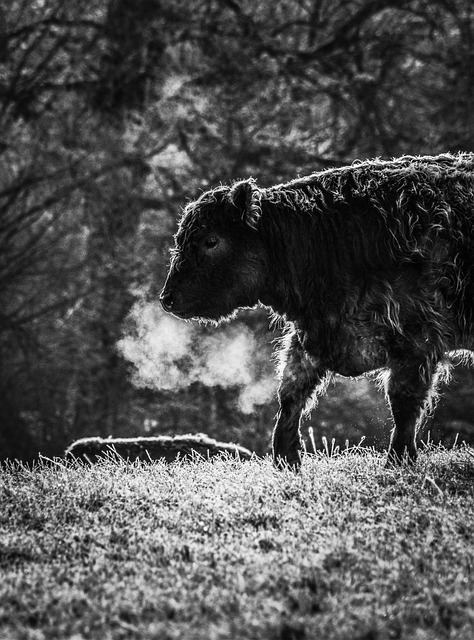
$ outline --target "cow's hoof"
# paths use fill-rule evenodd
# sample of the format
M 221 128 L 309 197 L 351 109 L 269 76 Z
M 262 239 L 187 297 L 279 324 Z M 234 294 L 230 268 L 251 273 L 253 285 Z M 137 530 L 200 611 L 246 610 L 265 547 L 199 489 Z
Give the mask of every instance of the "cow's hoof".
M 295 457 L 285 456 L 281 456 L 279 455 L 274 457 L 274 463 L 276 467 L 280 470 L 288 469 L 294 472 L 299 472 L 301 465 L 301 460 L 299 454 Z
M 404 465 L 410 466 L 416 464 L 417 454 L 416 450 L 409 451 L 406 447 L 402 452 L 397 452 L 394 448 L 389 449 L 385 466 L 388 468 L 393 467 L 398 467 Z

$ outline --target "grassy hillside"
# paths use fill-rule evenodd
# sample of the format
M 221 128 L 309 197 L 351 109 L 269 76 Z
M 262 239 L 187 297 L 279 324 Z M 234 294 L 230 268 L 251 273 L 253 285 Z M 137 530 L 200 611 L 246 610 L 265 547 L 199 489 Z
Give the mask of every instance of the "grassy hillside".
M 301 474 L 275 471 L 268 459 L 245 462 L 221 459 L 211 462 L 165 464 L 129 464 L 106 461 L 92 468 L 77 465 L 67 468 L 58 462 L 29 469 L 19 466 L 4 466 L 0 472 L 0 639 L 32 639 L 131 638 L 212 640 L 232 638 L 376 640 L 390 638 L 471 640 L 474 636 L 474 453 L 464 446 L 449 452 L 437 448 L 422 453 L 415 469 L 385 470 L 383 456 L 359 448 L 334 457 L 306 457 Z

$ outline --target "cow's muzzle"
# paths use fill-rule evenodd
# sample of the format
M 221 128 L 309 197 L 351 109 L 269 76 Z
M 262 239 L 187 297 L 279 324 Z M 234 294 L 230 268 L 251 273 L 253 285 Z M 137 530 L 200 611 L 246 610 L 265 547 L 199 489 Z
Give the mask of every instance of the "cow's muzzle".
M 175 301 L 173 295 L 169 290 L 167 292 L 164 288 L 160 295 L 159 299 L 161 304 L 163 308 L 166 312 L 172 312 Z

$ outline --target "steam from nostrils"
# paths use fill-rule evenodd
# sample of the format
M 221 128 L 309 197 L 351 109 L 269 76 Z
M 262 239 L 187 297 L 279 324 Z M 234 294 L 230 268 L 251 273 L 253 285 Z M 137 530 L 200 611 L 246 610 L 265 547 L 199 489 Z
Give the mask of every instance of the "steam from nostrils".
M 276 389 L 276 377 L 265 371 L 258 342 L 248 328 L 240 324 L 227 324 L 215 329 L 212 334 L 204 334 L 197 324 L 185 322 L 164 313 L 158 303 L 138 302 L 134 306 L 126 323 L 133 328 L 118 342 L 119 352 L 134 365 L 132 381 L 136 386 L 167 390 L 183 389 L 198 381 L 208 386 L 239 387 L 238 407 L 242 412 L 251 413 L 256 405 L 265 403 L 274 396 Z

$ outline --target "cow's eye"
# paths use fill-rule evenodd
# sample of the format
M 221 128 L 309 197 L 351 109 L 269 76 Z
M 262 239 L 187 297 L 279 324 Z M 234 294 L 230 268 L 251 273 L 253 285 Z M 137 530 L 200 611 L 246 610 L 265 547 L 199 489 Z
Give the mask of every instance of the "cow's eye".
M 204 243 L 205 248 L 208 249 L 213 249 L 217 247 L 219 243 L 219 238 L 215 236 L 211 236 L 207 237 Z

